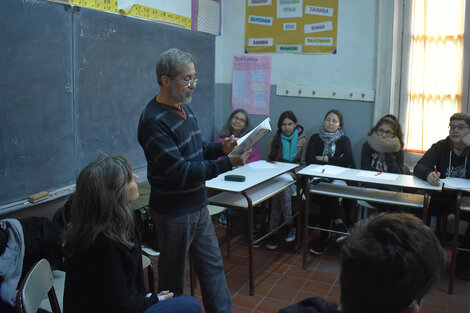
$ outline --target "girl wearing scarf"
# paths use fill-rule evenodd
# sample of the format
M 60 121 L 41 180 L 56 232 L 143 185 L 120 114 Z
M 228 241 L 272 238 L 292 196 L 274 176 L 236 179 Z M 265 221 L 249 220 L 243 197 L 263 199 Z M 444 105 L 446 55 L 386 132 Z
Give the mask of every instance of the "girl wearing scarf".
M 408 174 L 408 172 L 404 166 L 403 136 L 399 122 L 393 115 L 387 115 L 382 118 L 379 121 L 368 133 L 368 140 L 364 144 L 362 148 L 361 159 L 361 169 L 381 172 L 385 172 L 403 174 Z
M 295 163 L 305 165 L 305 149 L 308 139 L 303 133 L 303 127 L 297 124 L 297 119 L 295 115 L 292 111 L 285 111 L 280 116 L 278 122 L 278 128 L 277 132 L 273 137 L 269 146 L 268 157 L 268 161 L 275 161 Z M 269 227 L 270 232 L 280 224 L 281 216 L 286 220 L 292 216 L 292 209 L 291 200 L 292 190 L 288 188 L 284 191 L 273 197 L 271 204 L 271 211 Z M 276 236 L 271 236 L 266 244 L 267 249 L 273 250 L 278 248 L 278 242 Z M 295 240 L 295 228 L 291 225 L 287 234 L 284 238 L 286 242 L 291 242 Z M 290 174 L 294 176 L 295 173 Z
M 343 127 L 343 115 L 337 110 L 331 110 L 326 113 L 320 132 L 311 137 L 308 144 L 306 154 L 306 164 L 326 164 L 353 168 L 354 164 L 350 139 L 344 134 Z M 315 198 L 321 203 L 320 223 L 322 228 L 329 228 L 332 219 L 334 222 L 334 229 L 347 233 L 347 228 L 345 224 L 346 216 L 344 207 L 349 207 L 344 198 L 342 207 L 337 197 L 319 196 Z M 327 250 L 328 244 L 328 232 L 322 231 L 319 238 L 311 241 L 309 245 L 310 247 L 310 252 L 316 255 L 321 255 Z M 344 181 L 333 180 L 332 183 L 341 184 L 345 184 Z

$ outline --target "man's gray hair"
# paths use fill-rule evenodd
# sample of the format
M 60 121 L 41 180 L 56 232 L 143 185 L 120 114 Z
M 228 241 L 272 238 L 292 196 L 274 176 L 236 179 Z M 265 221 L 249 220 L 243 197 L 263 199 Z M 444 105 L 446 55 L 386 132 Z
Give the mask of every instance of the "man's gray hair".
M 160 55 L 156 65 L 156 72 L 158 84 L 161 86 L 162 85 L 161 78 L 164 75 L 171 77 L 175 77 L 180 73 L 179 66 L 184 63 L 190 62 L 194 63 L 195 59 L 192 54 L 188 53 L 189 52 L 184 52 L 176 48 L 172 48 L 164 52 Z

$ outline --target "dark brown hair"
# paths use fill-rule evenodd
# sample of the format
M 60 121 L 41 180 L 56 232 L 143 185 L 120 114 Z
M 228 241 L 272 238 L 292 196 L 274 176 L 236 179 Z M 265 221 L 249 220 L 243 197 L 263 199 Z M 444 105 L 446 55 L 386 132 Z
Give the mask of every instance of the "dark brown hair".
M 134 229 L 134 222 L 133 215 L 129 201 L 127 187 L 133 178 L 131 161 L 124 155 L 118 154 L 108 156 L 102 155 L 95 161 L 86 166 L 80 173 L 78 178 L 70 212 L 70 221 L 67 225 L 64 237 L 66 253 L 70 255 L 77 249 L 87 248 L 95 240 L 98 235 L 102 234 L 111 239 L 117 241 L 130 248 L 134 245 L 131 239 Z
M 419 304 L 424 296 L 432 287 L 436 283 L 445 264 L 444 251 L 433 231 L 414 215 L 403 213 L 380 213 L 360 222 L 354 227 L 342 248 L 342 264 L 340 277 L 341 295 L 341 304 L 345 313 L 395 313 L 402 312 L 415 300 Z

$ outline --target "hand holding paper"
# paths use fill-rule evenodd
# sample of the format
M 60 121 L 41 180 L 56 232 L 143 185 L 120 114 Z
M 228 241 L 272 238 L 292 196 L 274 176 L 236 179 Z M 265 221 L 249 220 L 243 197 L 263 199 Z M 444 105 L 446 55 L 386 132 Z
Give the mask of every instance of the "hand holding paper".
M 223 152 L 227 155 L 230 154 L 237 145 L 237 139 L 236 139 L 233 134 L 232 136 L 225 138 L 222 144 L 222 148 Z
M 261 123 L 255 128 L 247 134 L 241 138 L 240 137 L 237 141 L 238 144 L 229 155 L 240 155 L 247 151 L 248 151 L 268 133 L 272 130 L 271 129 L 269 121 L 269 116 Z

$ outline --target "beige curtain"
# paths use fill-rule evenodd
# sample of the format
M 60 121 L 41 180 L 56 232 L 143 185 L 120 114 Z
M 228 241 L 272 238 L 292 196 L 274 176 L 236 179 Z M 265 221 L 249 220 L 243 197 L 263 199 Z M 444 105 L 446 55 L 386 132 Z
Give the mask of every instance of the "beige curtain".
M 435 142 L 446 137 L 448 133 L 449 118 L 453 113 L 460 112 L 461 108 L 462 75 L 463 59 L 463 41 L 465 6 L 465 0 L 413 0 L 412 27 L 412 38 L 410 56 L 408 109 L 407 134 L 405 141 L 405 147 L 406 151 L 424 152 Z

